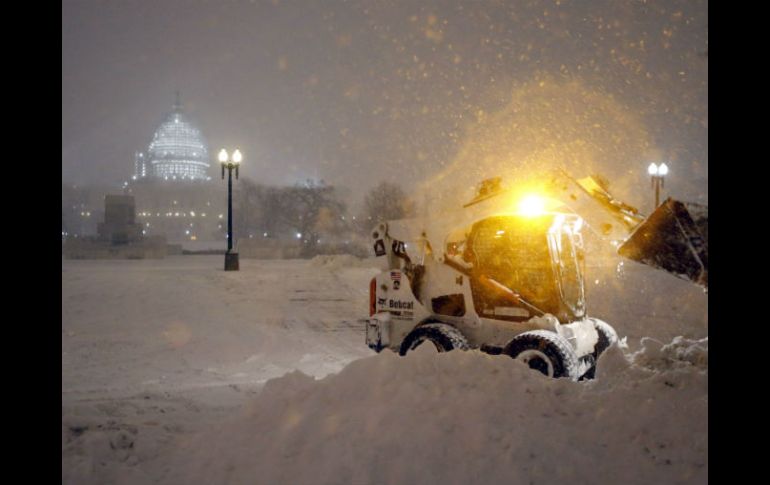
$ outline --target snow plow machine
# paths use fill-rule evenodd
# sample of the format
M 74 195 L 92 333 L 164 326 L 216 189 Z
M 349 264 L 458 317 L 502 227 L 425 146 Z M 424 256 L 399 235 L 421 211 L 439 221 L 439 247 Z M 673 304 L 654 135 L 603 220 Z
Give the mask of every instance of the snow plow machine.
M 388 268 L 370 281 L 370 316 L 366 322 L 366 344 L 378 353 L 386 348 L 404 355 L 428 341 L 439 351 L 478 349 L 490 354 L 509 356 L 550 377 L 576 380 L 595 377 L 597 357 L 619 338 L 610 324 L 586 314 L 584 275 L 585 262 L 582 232 L 585 226 L 617 248 L 620 255 L 689 280 L 707 289 L 707 207 L 668 199 L 646 218 L 632 207 L 611 197 L 600 177 L 573 178 L 561 170 L 540 183 L 535 191 L 530 188 L 503 189 L 499 178 L 482 181 L 475 198 L 460 209 L 424 218 L 404 219 L 379 223 L 372 231 L 375 255 L 387 257 Z

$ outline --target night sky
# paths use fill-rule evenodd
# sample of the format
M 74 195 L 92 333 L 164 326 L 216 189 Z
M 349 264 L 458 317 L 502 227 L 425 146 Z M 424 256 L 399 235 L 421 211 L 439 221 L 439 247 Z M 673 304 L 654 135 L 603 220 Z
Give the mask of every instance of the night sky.
M 580 176 L 595 172 L 605 174 L 624 198 L 649 210 L 650 188 L 646 167 L 652 161 L 665 161 L 671 166 L 665 192 L 685 200 L 708 203 L 708 10 L 706 1 L 365 1 L 156 1 L 108 2 L 64 0 L 62 12 L 62 181 L 118 185 L 132 176 L 134 150 L 144 150 L 179 90 L 187 112 L 203 131 L 213 156 L 220 147 L 239 147 L 246 154 L 242 174 L 263 183 L 289 184 L 313 177 L 348 189 L 353 201 L 381 180 L 403 183 L 406 187 L 438 192 L 467 190 L 482 178 L 500 174 L 512 176 L 561 165 Z

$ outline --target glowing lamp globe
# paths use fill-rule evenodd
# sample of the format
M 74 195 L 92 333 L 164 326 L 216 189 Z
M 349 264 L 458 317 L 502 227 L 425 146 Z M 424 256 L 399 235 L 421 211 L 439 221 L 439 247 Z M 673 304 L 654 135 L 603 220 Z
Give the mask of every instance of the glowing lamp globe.
M 218 159 L 220 163 L 226 163 L 228 160 L 228 154 L 226 150 L 224 149 L 223 149 L 219 152 L 218 157 Z

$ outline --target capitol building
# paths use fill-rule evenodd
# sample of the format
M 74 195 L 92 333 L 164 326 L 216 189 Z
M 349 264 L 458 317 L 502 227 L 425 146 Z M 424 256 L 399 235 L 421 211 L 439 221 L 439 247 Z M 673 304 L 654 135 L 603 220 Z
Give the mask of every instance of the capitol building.
M 125 192 L 135 197 L 137 222 L 142 223 L 144 235 L 164 235 L 169 242 L 190 246 L 196 243 L 224 241 L 226 233 L 226 189 L 211 177 L 212 162 L 208 146 L 200 129 L 184 111 L 177 92 L 176 100 L 154 132 L 145 150 L 136 152 L 134 159 L 134 174 L 126 185 Z

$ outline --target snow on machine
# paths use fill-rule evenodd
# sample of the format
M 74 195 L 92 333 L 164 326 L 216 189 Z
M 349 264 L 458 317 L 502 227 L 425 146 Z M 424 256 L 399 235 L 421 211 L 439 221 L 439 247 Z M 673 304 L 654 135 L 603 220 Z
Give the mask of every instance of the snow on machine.
M 620 254 L 707 286 L 707 246 L 697 229 L 707 230 L 707 213 L 685 229 L 677 217 L 690 216 L 684 205 L 678 213 L 669 209 L 678 203 L 669 199 L 647 220 L 633 208 L 614 199 L 594 177 L 576 180 L 561 172 L 534 193 L 528 189 L 502 190 L 500 178 L 483 181 L 475 199 L 459 210 L 421 219 L 404 219 L 379 223 L 372 231 L 376 256 L 386 256 L 389 268 L 370 281 L 370 316 L 366 325 L 366 345 L 378 352 L 387 348 L 404 355 L 428 341 L 439 351 L 477 349 L 494 355 L 503 354 L 522 361 L 547 376 L 574 380 L 594 377 L 598 356 L 618 339 L 611 325 L 586 314 L 584 278 L 583 212 L 589 214 L 592 230 L 620 247 Z M 668 229 L 663 244 L 653 235 Z M 617 238 L 631 234 L 622 244 Z

